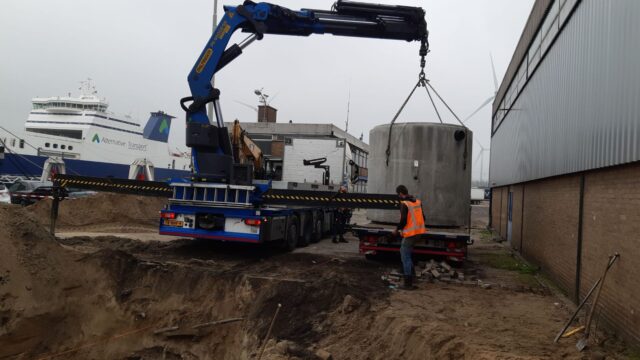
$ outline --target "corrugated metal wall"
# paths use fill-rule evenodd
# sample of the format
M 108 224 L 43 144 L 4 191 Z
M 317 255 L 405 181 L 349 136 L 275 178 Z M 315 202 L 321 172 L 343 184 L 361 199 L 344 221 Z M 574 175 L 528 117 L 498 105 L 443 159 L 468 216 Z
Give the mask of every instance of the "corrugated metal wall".
M 541 24 L 544 19 L 549 7 L 553 4 L 553 0 L 536 0 L 528 19 L 511 61 L 506 71 L 493 103 L 493 113 L 496 112 L 500 103 L 506 94 L 508 88 L 516 74 L 521 63 L 526 57 L 528 52 L 529 46 L 532 40 L 536 35 Z
M 490 178 L 491 186 L 510 184 L 640 160 L 640 35 L 640 0 L 586 0 L 580 2 L 574 14 L 532 76 L 503 122 L 492 136 Z

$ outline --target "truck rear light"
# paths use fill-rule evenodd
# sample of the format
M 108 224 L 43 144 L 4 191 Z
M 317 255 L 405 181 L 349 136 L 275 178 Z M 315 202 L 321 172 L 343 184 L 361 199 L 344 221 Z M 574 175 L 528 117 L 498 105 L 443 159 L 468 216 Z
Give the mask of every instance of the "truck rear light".
M 368 246 L 376 246 L 377 244 L 377 237 L 373 235 L 365 235 L 360 238 L 363 245 Z
M 176 215 L 175 213 L 171 212 L 161 212 L 160 217 L 164 219 L 175 219 Z
M 447 247 L 450 249 L 455 249 L 456 247 L 456 243 L 452 241 L 450 241 L 449 243 L 448 241 Z
M 260 226 L 262 221 L 260 220 L 262 219 L 244 219 L 244 223 L 247 225 L 252 226 Z

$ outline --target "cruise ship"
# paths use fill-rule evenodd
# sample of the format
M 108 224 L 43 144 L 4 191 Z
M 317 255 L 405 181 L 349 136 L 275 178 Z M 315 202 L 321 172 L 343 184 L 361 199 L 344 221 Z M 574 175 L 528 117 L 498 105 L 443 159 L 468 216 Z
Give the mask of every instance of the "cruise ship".
M 171 178 L 188 176 L 190 172 L 190 153 L 176 147 L 170 148 L 168 141 L 173 117 L 161 111 L 152 112 L 148 120 L 144 126 L 129 116 L 118 116 L 108 111 L 108 102 L 104 99 L 100 98 L 89 80 L 82 83 L 80 96 L 32 98 L 32 108 L 25 123 L 24 133 L 21 137 L 0 125 L 0 176 L 9 177 L 36 177 L 47 176 L 42 171 L 63 171 L 68 174 L 100 177 L 131 178 L 161 180 Z

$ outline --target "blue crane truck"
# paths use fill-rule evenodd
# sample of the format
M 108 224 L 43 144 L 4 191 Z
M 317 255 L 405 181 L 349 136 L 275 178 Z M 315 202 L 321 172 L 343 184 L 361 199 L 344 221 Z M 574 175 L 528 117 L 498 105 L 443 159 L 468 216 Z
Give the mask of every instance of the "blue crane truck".
M 298 246 L 305 246 L 322 238 L 324 234 L 330 231 L 333 221 L 333 212 L 330 207 L 315 205 L 263 205 L 262 195 L 271 187 L 269 183 L 250 186 L 209 183 L 172 183 L 173 194 L 169 199 L 166 209 L 161 211 L 160 234 L 256 244 L 278 242 L 285 250 L 292 250 Z
M 272 182 L 255 180 L 252 186 L 209 183 L 178 182 L 170 184 L 171 194 L 165 209 L 161 211 L 160 234 L 227 241 L 259 244 L 276 242 L 287 250 L 319 241 L 327 233 L 331 231 L 334 221 L 334 208 L 339 207 L 347 207 L 399 209 L 400 203 L 395 195 L 344 193 L 335 191 L 333 186 L 313 185 L 318 190 L 298 190 L 274 189 Z
M 186 143 L 192 150 L 193 173 L 189 182 L 171 182 L 172 193 L 166 210 L 161 211 L 160 234 L 252 243 L 279 242 L 288 250 L 321 238 L 331 227 L 334 207 L 349 207 L 379 204 L 384 207 L 396 207 L 400 205 L 396 197 L 373 196 L 366 194 L 354 194 L 343 196 L 336 192 L 307 192 L 281 190 L 278 194 L 268 183 L 253 181 L 251 165 L 234 164 L 232 149 L 219 105 L 220 91 L 210 85 L 213 75 L 240 55 L 247 46 L 267 34 L 302 36 L 318 34 L 413 41 L 421 41 L 420 56 L 427 55 L 428 37 L 424 10 L 416 7 L 395 6 L 339 1 L 329 11 L 305 9 L 295 11 L 272 4 L 245 1 L 241 6 L 224 6 L 225 14 L 190 72 L 188 79 L 191 95 L 180 100 L 180 104 L 186 113 L 187 123 Z M 239 44 L 228 46 L 231 36 L 237 29 L 251 34 Z M 205 107 L 209 103 L 213 103 L 215 122 L 208 117 Z
M 82 177 L 61 174 L 56 177 L 57 187 L 72 186 L 104 191 L 165 196 L 169 198 L 167 206 L 160 214 L 160 234 L 246 243 L 278 243 L 288 251 L 318 240 L 332 228 L 334 208 L 362 208 L 399 209 L 400 201 L 396 195 L 374 194 L 342 193 L 328 187 L 311 190 L 295 190 L 275 188 L 273 182 L 253 179 L 255 172 L 251 164 L 240 164 L 234 161 L 233 150 L 223 118 L 219 101 L 221 92 L 210 84 L 213 76 L 241 54 L 246 47 L 267 34 L 301 36 L 316 34 L 411 41 L 420 41 L 420 66 L 424 75 L 425 57 L 428 52 L 428 34 L 424 9 L 417 7 L 373 4 L 338 0 L 330 10 L 303 9 L 296 11 L 272 4 L 246 1 L 240 6 L 224 6 L 225 14 L 205 46 L 188 76 L 191 95 L 180 100 L 180 104 L 186 115 L 186 145 L 191 148 L 192 172 L 189 179 L 173 179 L 167 183 L 118 179 L 105 179 Z M 231 37 L 239 29 L 249 36 L 239 43 L 228 46 Z M 215 119 L 210 119 L 205 109 L 210 102 L 213 106 Z M 54 227 L 57 203 L 52 208 L 52 232 Z M 361 230 L 361 239 L 374 237 Z

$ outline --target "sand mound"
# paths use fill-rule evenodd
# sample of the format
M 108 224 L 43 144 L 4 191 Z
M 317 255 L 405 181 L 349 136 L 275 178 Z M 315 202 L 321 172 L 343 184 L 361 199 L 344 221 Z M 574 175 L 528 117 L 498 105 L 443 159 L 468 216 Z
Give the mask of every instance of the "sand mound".
M 85 230 L 97 230 L 115 228 L 132 232 L 137 228 L 144 229 L 156 228 L 159 220 L 158 213 L 166 203 L 167 199 L 163 197 L 153 197 L 104 193 L 100 193 L 92 196 L 74 199 L 66 199 L 60 203 L 57 225 L 60 229 Z M 44 224 L 49 224 L 50 217 L 51 199 L 46 199 L 38 202 L 27 208 Z
M 33 340 L 37 337 L 50 338 L 55 335 L 49 333 L 50 326 L 63 318 L 55 315 L 57 308 L 65 305 L 51 300 L 62 297 L 64 290 L 75 277 L 69 270 L 69 264 L 73 259 L 42 226 L 33 215 L 23 208 L 12 206 L 0 206 L 0 222 L 2 230 L 0 234 L 0 311 L 0 337 L 7 336 L 10 341 L 4 346 L 0 345 L 0 353 L 5 352 L 11 353 L 18 346 L 35 347 Z M 13 337 L 14 332 L 26 327 L 29 328 L 30 337 Z
M 321 325 L 333 310 L 340 306 L 348 292 L 358 299 L 358 303 L 366 301 L 365 294 L 378 293 L 382 298 L 386 290 L 362 281 L 363 276 L 369 277 L 370 268 L 361 264 L 334 264 L 330 258 L 301 254 L 272 255 L 268 263 L 252 257 L 228 263 L 223 260 L 198 259 L 207 244 L 178 241 L 172 247 L 161 243 L 141 246 L 104 239 L 106 246 L 92 252 L 79 252 L 72 246 L 82 238 L 67 240 L 64 246 L 59 244 L 25 207 L 0 207 L 0 219 L 19 219 L 4 223 L 0 243 L 4 250 L 0 255 L 0 357 L 85 359 L 90 358 L 119 359 L 123 358 L 246 359 L 255 355 L 278 303 L 283 307 L 272 333 L 273 339 L 290 339 L 305 348 L 326 335 L 328 330 Z M 239 319 L 219 325 L 216 320 Z
M 48 282 L 53 281 L 60 275 L 59 271 L 67 260 L 64 251 L 56 241 L 38 221 L 35 217 L 23 208 L 5 205 L 0 207 L 0 249 L 0 269 L 2 289 L 2 295 L 0 295 L 0 306 L 10 305 L 17 294 L 33 296 L 37 295 L 30 291 L 34 282 Z

